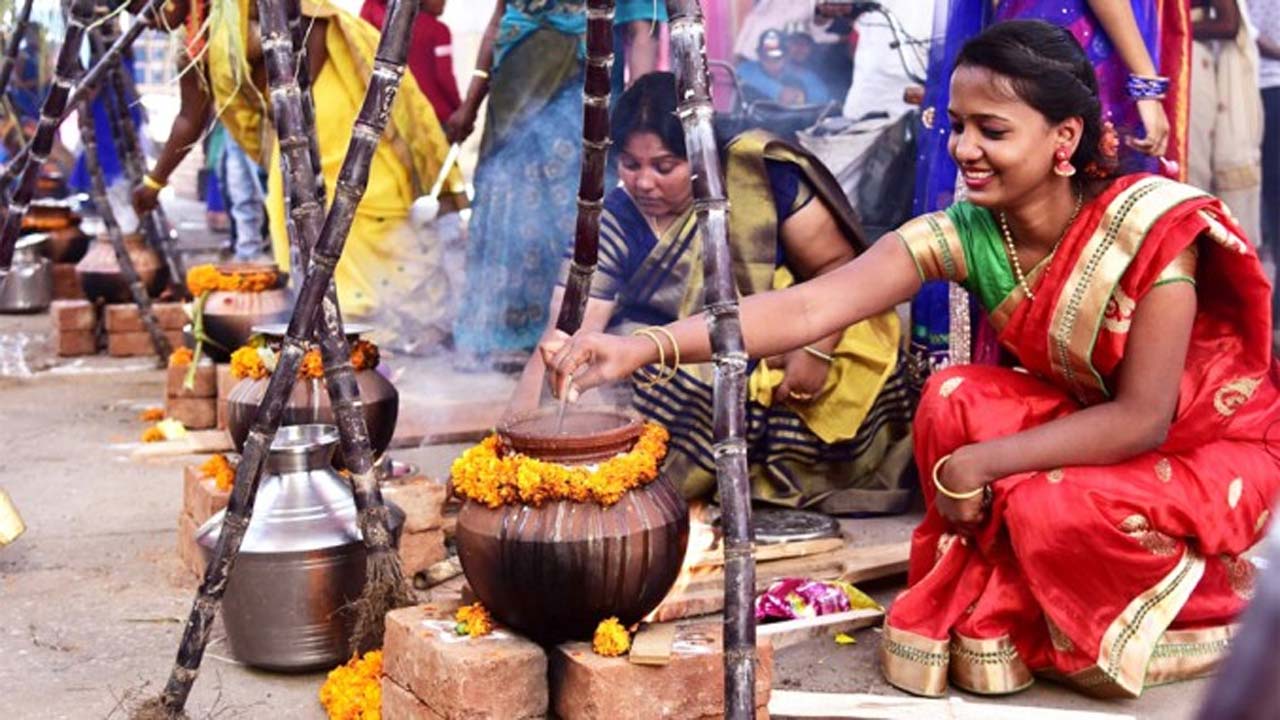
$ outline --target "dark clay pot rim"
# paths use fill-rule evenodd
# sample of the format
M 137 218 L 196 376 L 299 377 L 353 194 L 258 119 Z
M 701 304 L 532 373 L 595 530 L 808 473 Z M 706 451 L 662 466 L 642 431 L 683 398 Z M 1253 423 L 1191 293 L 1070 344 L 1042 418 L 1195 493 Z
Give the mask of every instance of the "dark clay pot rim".
M 626 410 L 608 406 L 591 406 L 583 408 L 569 408 L 567 412 L 578 416 L 591 415 L 615 419 L 614 424 L 596 432 L 556 435 L 526 430 L 526 426 L 554 421 L 560 408 L 553 406 L 517 414 L 504 419 L 496 429 L 504 445 L 516 452 L 540 459 L 563 462 L 584 463 L 602 460 L 630 450 L 643 430 L 643 424 L 637 415 Z

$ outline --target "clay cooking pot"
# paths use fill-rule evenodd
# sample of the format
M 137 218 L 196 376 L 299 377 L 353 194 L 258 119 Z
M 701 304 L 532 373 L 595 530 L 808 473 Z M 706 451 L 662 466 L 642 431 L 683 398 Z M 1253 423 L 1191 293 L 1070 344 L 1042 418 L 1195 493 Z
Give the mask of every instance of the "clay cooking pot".
M 100 299 L 108 303 L 121 303 L 132 302 L 132 295 L 117 262 L 114 250 L 108 237 L 102 235 L 92 243 L 84 257 L 76 266 L 76 272 L 87 299 L 95 302 Z M 124 245 L 139 277 L 151 297 L 156 297 L 165 288 L 168 272 L 159 254 L 147 242 L 144 237 L 138 234 L 124 235 Z
M 228 360 L 231 352 L 247 343 L 253 333 L 254 326 L 287 321 L 290 317 L 292 305 L 289 294 L 284 287 L 286 276 L 278 271 L 276 265 L 269 263 L 229 263 L 216 267 L 221 273 L 230 274 L 268 271 L 277 272 L 277 282 L 272 288 L 258 292 L 220 291 L 211 292 L 204 305 L 203 323 L 206 335 L 227 350 L 223 350 L 212 344 L 206 343 L 204 350 L 214 361 L 223 362 Z
M 688 507 L 672 480 L 663 473 L 651 483 L 628 492 L 609 508 L 592 502 L 553 501 L 539 507 L 508 505 L 492 509 L 468 499 L 458 517 L 456 542 L 463 570 L 478 599 L 502 623 L 545 645 L 572 639 L 589 639 L 600 621 L 614 615 L 626 626 L 638 621 L 660 603 L 679 574 L 688 538 Z M 565 419 L 564 434 L 554 435 L 555 410 L 544 410 L 515 418 L 498 429 L 505 446 L 523 454 L 566 464 L 594 463 L 630 450 L 643 427 L 633 415 L 617 410 L 600 408 L 573 411 Z

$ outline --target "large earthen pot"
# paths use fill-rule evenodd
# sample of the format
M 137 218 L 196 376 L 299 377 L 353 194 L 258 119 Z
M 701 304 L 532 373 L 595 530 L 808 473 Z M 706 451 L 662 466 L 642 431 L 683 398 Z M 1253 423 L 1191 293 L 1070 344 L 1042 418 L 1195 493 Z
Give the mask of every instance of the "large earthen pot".
M 218 291 L 211 292 L 204 304 L 203 315 L 204 332 L 212 340 L 226 349 L 222 349 L 212 344 L 205 344 L 204 350 L 214 361 L 223 362 L 228 360 L 231 352 L 247 343 L 252 335 L 254 326 L 280 323 L 288 320 L 291 314 L 292 304 L 290 296 L 284 286 L 287 276 L 279 272 L 276 265 L 269 263 L 227 263 L 216 268 L 225 275 L 267 271 L 277 273 L 277 282 L 272 288 L 256 292 Z
M 90 244 L 91 238 L 81 230 L 77 224 L 68 227 L 52 230 L 47 233 L 48 240 L 44 245 L 44 255 L 51 261 L 57 263 L 76 263 L 84 257 Z
M 672 479 L 662 474 L 650 484 L 631 490 L 609 508 L 593 502 L 553 501 L 539 507 L 508 505 L 494 509 L 467 499 L 458 516 L 456 540 L 460 562 L 472 591 L 497 620 L 542 644 L 553 644 L 569 639 L 589 639 L 600 621 L 617 616 L 624 626 L 639 621 L 662 601 L 680 572 L 689 533 L 688 507 Z M 571 465 L 596 463 L 631 449 L 643 426 L 633 415 L 612 409 L 577 410 L 566 416 L 562 435 L 555 434 L 555 412 L 542 411 L 513 419 L 498 429 L 505 445 L 518 453 Z
M 88 251 L 76 266 L 76 273 L 86 297 L 91 301 L 103 300 L 108 303 L 121 303 L 132 302 L 132 295 L 115 256 L 114 250 L 108 237 L 102 235 L 90 244 Z M 165 287 L 168 273 L 165 264 L 157 251 L 152 248 L 141 234 L 124 235 L 125 248 L 142 282 L 151 297 L 157 297 Z
M 355 371 L 360 400 L 372 448 L 376 456 L 385 452 L 393 437 L 398 416 L 399 397 L 396 387 L 375 368 Z M 282 415 L 282 426 L 314 424 L 337 424 L 323 379 L 299 379 L 294 385 Z M 243 378 L 230 390 L 227 400 L 227 429 L 238 453 L 242 450 L 253 420 L 270 380 L 268 376 L 261 379 Z M 253 333 L 266 335 L 270 345 L 278 350 L 284 334 L 284 325 L 253 327 Z M 367 329 L 349 323 L 346 327 L 349 341 L 353 341 Z M 340 448 L 336 456 L 336 466 L 345 467 Z

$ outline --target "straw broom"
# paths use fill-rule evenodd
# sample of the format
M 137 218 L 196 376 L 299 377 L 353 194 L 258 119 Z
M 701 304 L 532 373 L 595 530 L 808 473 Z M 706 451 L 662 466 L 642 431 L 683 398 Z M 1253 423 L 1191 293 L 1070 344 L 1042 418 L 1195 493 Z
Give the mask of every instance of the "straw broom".
M 172 349 L 154 314 L 150 298 L 125 247 L 123 236 L 108 197 L 105 180 L 98 154 L 93 113 L 88 99 L 82 105 L 78 116 L 85 161 L 91 180 L 91 196 L 100 213 L 122 275 L 126 281 L 157 356 L 157 364 L 163 368 Z
M 556 328 L 570 335 L 579 330 L 585 313 L 592 277 L 597 266 L 600 218 L 602 212 L 606 163 L 609 146 L 609 112 L 613 43 L 614 0 L 587 0 L 587 62 L 584 81 L 583 106 L 583 146 L 573 254 Z
M 755 581 L 754 547 L 750 524 L 751 507 L 745 438 L 745 399 L 747 355 L 741 329 L 727 233 L 728 209 L 712 122 L 713 110 L 705 51 L 705 30 L 698 0 L 667 0 L 673 66 L 677 77 L 678 112 L 683 125 L 693 177 L 693 194 L 699 230 L 703 239 L 706 308 L 714 365 L 714 452 L 724 531 L 725 581 L 724 641 L 725 683 L 725 716 L 734 720 L 753 718 L 756 634 L 753 604 Z
M 17 239 L 42 166 L 46 161 L 53 145 L 56 130 L 59 125 L 76 76 L 80 70 L 79 51 L 86 28 L 92 18 L 93 0 L 72 0 L 64 41 L 59 53 L 52 83 L 42 105 L 40 120 L 31 146 L 32 150 L 17 180 L 17 185 L 12 192 L 0 236 L 0 272 L 7 272 L 11 265 Z
M 367 182 L 368 162 L 376 147 L 401 78 L 417 2 L 392 0 L 366 97 L 354 128 L 331 214 L 305 278 L 275 369 L 245 444 L 219 540 L 187 622 L 171 676 L 162 694 L 136 711 L 134 718 L 173 717 L 181 713 L 196 677 L 228 576 L 248 525 L 252 504 L 268 452 L 305 351 L 306 341 L 313 336 L 319 318 L 317 313 L 331 281 L 359 198 Z M 293 80 L 289 53 L 292 47 L 283 0 L 259 0 L 260 24 L 286 183 L 297 183 L 307 189 L 315 177 L 310 168 L 298 86 Z M 390 547 L 387 517 L 372 471 L 367 434 L 348 430 L 344 433 L 366 448 L 362 459 L 359 452 L 347 456 L 355 479 L 357 504 L 367 501 L 358 511 L 366 545 L 381 549 L 371 555 L 365 591 L 380 583 L 397 593 L 405 592 L 397 560 Z M 315 192 L 308 189 L 288 194 L 314 204 Z M 295 228 L 305 237 L 310 221 Z M 350 372 L 349 360 L 336 372 Z M 340 398 L 330 398 L 336 411 Z M 327 380 L 337 374 L 326 369 Z

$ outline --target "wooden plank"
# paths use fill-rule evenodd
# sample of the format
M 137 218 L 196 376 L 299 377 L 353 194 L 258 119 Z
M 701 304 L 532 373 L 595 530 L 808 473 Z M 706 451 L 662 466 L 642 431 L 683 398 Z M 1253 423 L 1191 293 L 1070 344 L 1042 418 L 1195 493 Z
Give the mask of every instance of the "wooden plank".
M 774 689 L 771 694 L 768 709 L 771 718 L 858 718 L 864 720 L 919 720 L 923 718 L 946 718 L 950 720 L 1135 720 L 1133 715 L 1116 713 L 1068 710 L 985 702 L 971 702 L 955 696 L 945 699 L 931 699 L 902 696 L 881 696 L 866 694 L 806 692 Z
M 628 658 L 632 664 L 664 666 L 670 662 L 677 626 L 675 622 L 645 624 L 634 637 Z
M 847 554 L 845 568 L 839 579 L 855 584 L 861 582 L 879 579 L 907 572 L 910 547 L 909 540 L 898 543 L 854 548 Z
M 186 455 L 233 452 L 234 448 L 227 431 L 219 429 L 188 431 L 187 436 L 179 439 L 142 444 L 130 451 L 130 459 L 137 461 L 168 458 Z
M 845 540 L 839 537 L 802 541 L 757 545 L 755 551 L 757 563 L 777 560 L 802 557 L 840 550 L 845 547 Z M 691 566 L 695 568 L 714 567 L 722 566 L 724 562 L 723 548 L 716 548 L 706 553 Z
M 775 650 L 791 646 L 811 639 L 825 636 L 829 637 L 842 632 L 850 632 L 881 623 L 885 613 L 879 609 L 858 609 L 845 612 L 779 622 L 757 624 L 757 636 L 770 638 Z

